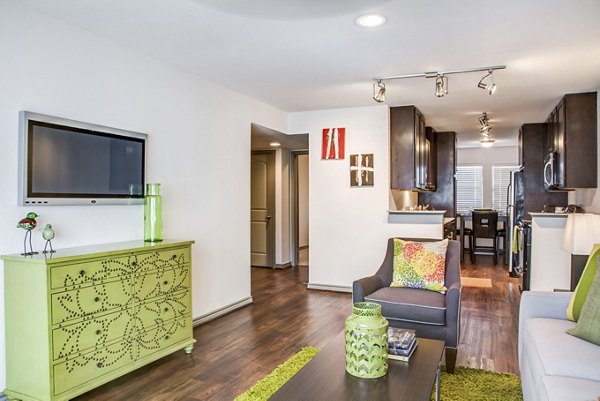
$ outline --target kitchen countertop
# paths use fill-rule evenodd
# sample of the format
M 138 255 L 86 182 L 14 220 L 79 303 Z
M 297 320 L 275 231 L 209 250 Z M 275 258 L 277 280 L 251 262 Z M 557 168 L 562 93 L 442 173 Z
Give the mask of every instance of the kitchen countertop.
M 570 213 L 551 213 L 533 212 L 529 212 L 529 214 L 533 217 L 538 217 L 557 218 L 567 218 Z
M 418 214 L 428 215 L 437 214 L 445 214 L 446 210 L 388 210 L 388 213 L 393 214 L 413 214 L 411 215 Z

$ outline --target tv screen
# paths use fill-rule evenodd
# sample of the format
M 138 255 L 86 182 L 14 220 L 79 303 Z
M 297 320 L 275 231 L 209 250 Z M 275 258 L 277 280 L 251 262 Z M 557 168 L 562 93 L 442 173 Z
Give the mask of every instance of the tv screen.
M 147 135 L 129 131 L 106 127 L 27 112 L 22 112 L 22 153 L 21 205 L 117 204 L 133 204 L 142 202 L 145 180 L 145 148 Z

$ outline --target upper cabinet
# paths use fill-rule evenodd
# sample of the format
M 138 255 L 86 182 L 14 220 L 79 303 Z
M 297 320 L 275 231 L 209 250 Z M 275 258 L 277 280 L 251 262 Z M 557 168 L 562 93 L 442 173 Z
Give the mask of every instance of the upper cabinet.
M 437 190 L 434 192 L 420 192 L 418 195 L 418 203 L 422 205 L 428 205 L 436 210 L 446 210 L 444 217 L 456 217 L 456 182 L 455 178 L 456 162 L 456 132 L 437 132 L 435 141 L 436 147 L 435 152 Z M 427 126 L 427 131 L 431 128 Z
M 390 183 L 392 189 L 407 190 L 434 191 L 436 184 L 436 157 L 435 153 L 436 143 L 436 132 L 432 129 L 427 132 L 423 115 L 415 106 L 390 107 L 390 141 L 391 163 L 391 179 Z
M 548 128 L 543 140 L 545 163 L 544 178 L 549 188 L 556 190 L 574 188 L 597 188 L 597 95 L 595 91 L 590 93 L 570 94 L 565 95 L 548 117 Z
M 545 141 L 550 125 L 545 123 L 535 123 L 533 124 L 524 124 L 519 131 L 519 154 L 523 171 L 523 195 L 522 200 L 525 219 L 531 219 L 531 216 L 527 213 L 543 211 L 544 207 L 549 205 L 558 206 L 566 206 L 568 202 L 568 193 L 561 191 L 546 191 L 544 187 L 544 182 L 542 178 L 544 173 L 544 155 L 546 152 Z

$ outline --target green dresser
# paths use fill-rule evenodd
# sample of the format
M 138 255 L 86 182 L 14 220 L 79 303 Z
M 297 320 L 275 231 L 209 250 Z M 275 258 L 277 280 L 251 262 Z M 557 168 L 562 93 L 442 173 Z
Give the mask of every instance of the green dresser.
M 175 351 L 183 349 L 188 353 L 192 352 L 193 343 L 191 311 L 191 248 L 193 241 L 164 241 L 156 243 L 128 242 L 62 249 L 52 254 L 40 254 L 32 256 L 4 255 L 6 327 L 6 394 L 9 398 L 27 401 L 67 400 Z

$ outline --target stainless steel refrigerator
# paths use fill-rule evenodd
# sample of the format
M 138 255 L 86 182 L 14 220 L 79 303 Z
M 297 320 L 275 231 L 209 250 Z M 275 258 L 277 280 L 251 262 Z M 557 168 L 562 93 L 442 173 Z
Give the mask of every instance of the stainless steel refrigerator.
M 507 199 L 508 233 L 509 242 L 507 252 L 509 252 L 509 274 L 512 276 L 519 276 L 522 271 L 523 265 L 523 256 L 522 252 L 516 253 L 512 253 L 513 245 L 513 235 L 515 227 L 519 227 L 519 223 L 522 223 L 525 214 L 524 207 L 525 196 L 524 191 L 524 172 L 522 167 L 518 172 L 511 172 L 511 179 L 507 191 Z M 516 248 L 523 249 L 522 243 Z M 521 241 L 524 239 L 522 235 L 520 237 Z

